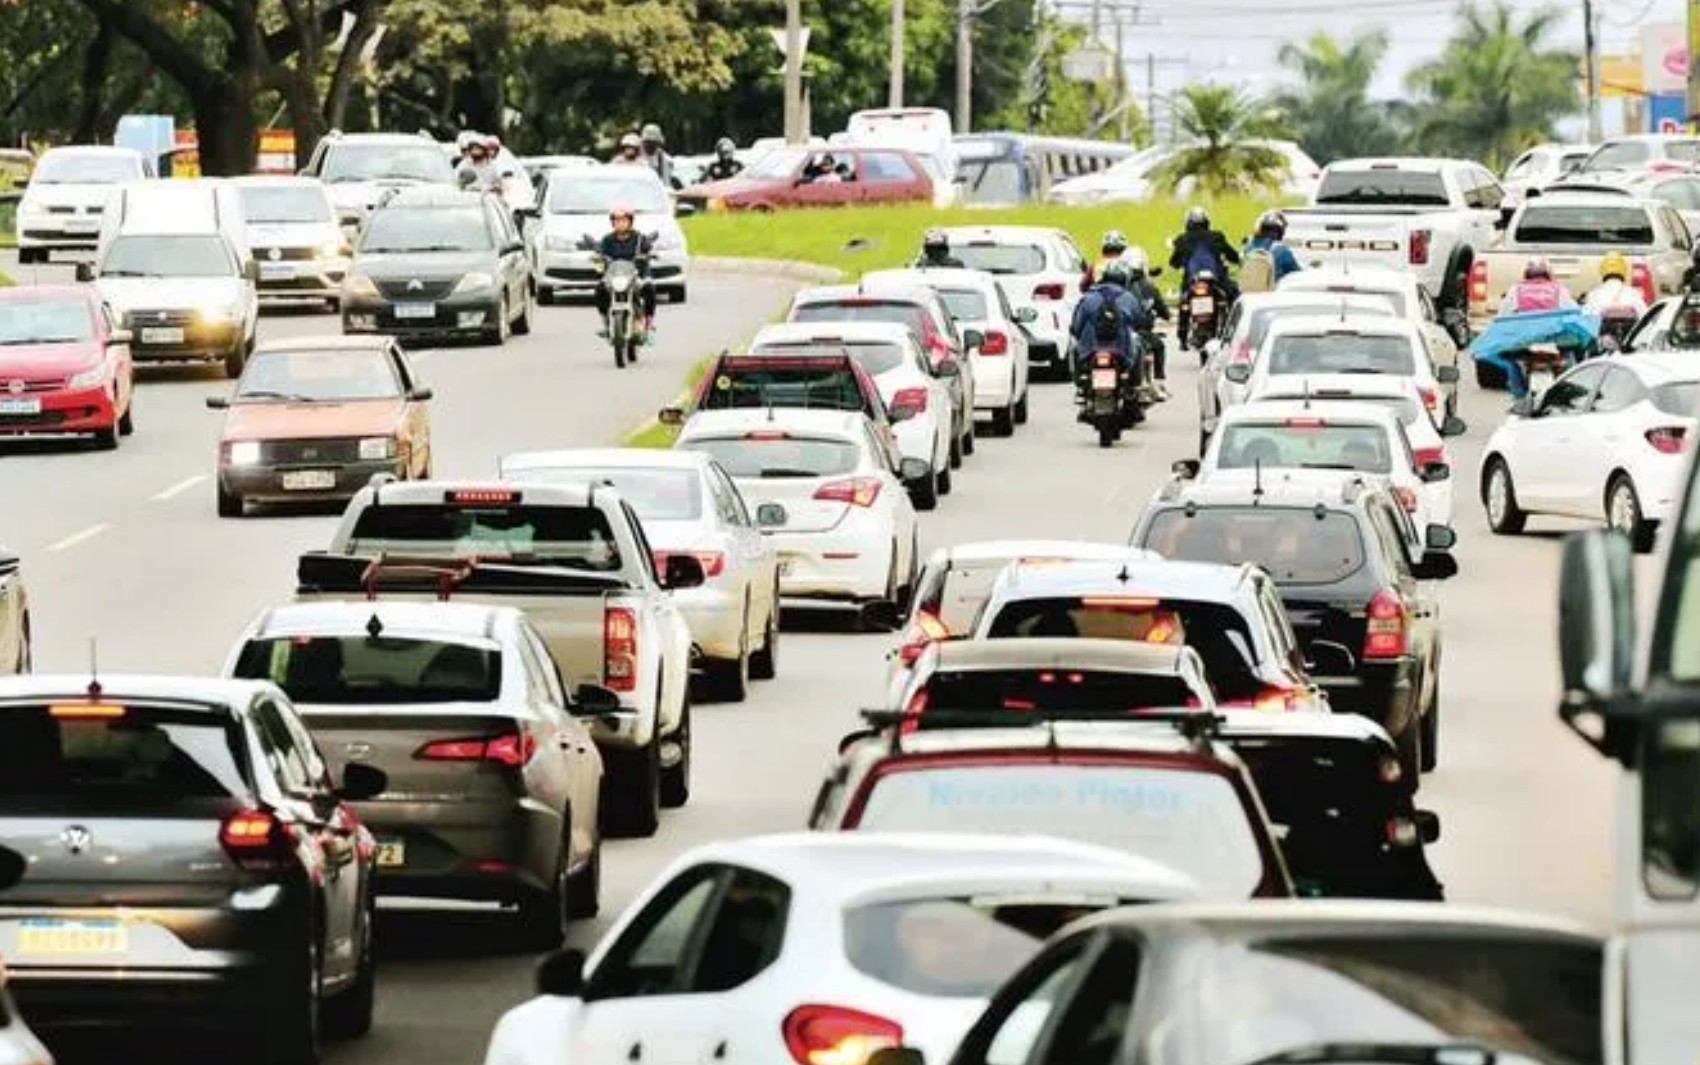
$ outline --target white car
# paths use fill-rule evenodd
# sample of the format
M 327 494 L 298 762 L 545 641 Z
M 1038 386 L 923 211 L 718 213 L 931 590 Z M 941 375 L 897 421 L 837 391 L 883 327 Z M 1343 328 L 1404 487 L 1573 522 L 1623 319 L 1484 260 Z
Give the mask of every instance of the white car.
M 1081 637 L 1031 637 L 941 641 L 930 644 L 914 665 L 905 684 L 895 690 L 888 709 L 909 719 L 935 714 L 940 727 L 953 727 L 948 716 L 1002 710 L 1038 713 L 1171 711 L 1186 708 L 1214 714 L 1218 706 L 1203 660 L 1193 647 L 1130 640 Z
M 129 148 L 89 145 L 49 148 L 35 164 L 29 183 L 18 204 L 16 221 L 19 264 L 48 262 L 53 251 L 95 249 L 106 203 L 113 186 L 153 177 L 153 166 L 138 152 Z
M 580 246 L 584 241 L 597 242 L 611 230 L 610 210 L 622 204 L 635 210 L 635 229 L 655 236 L 650 272 L 658 294 L 679 303 L 686 299 L 689 255 L 686 239 L 674 215 L 670 194 L 652 168 L 640 166 L 606 166 L 562 171 L 550 174 L 538 224 L 532 230 L 539 302 L 547 304 L 558 297 L 593 294 L 601 276 L 592 252 Z
M 1307 400 L 1325 414 L 1335 402 L 1376 404 L 1394 411 L 1405 429 L 1419 468 L 1433 462 L 1452 464 L 1444 438 L 1464 435 L 1468 425 L 1455 415 L 1438 430 L 1424 407 L 1420 393 L 1411 379 L 1384 375 L 1319 375 L 1267 378 L 1258 393 L 1247 397 L 1248 402 L 1271 400 Z
M 1059 182 L 1053 186 L 1046 199 L 1051 202 L 1077 205 L 1148 200 L 1163 190 L 1157 179 L 1160 168 L 1190 145 L 1177 145 L 1139 153 L 1105 170 Z M 1308 198 L 1316 188 L 1322 173 L 1321 167 L 1294 142 L 1285 140 L 1249 140 L 1246 145 L 1273 151 L 1281 157 L 1283 165 L 1275 180 L 1282 198 Z M 1181 199 L 1192 195 L 1196 182 L 1185 177 L 1174 191 Z
M 1330 374 L 1382 374 L 1412 378 L 1434 425 L 1443 427 L 1447 415 L 1442 400 L 1442 385 L 1417 325 L 1400 318 L 1349 316 L 1284 318 L 1272 323 L 1263 345 L 1256 351 L 1247 383 L 1247 395 L 1264 391 L 1270 378 Z M 1456 381 L 1455 367 L 1448 378 Z
M 875 1049 L 900 1043 L 922 1050 L 928 1061 L 944 1063 L 997 987 L 1036 953 L 1048 935 L 1075 917 L 1118 905 L 1200 897 L 1194 881 L 1158 863 L 1104 848 L 1031 835 L 979 837 L 932 833 L 808 833 L 756 837 L 695 847 L 662 872 L 589 954 L 562 950 L 539 967 L 539 996 L 505 1013 L 493 1031 L 483 1065 L 586 1065 L 610 1060 L 685 1063 L 858 1065 Z
M 0 674 L 29 674 L 32 665 L 31 626 L 28 596 L 22 579 L 20 559 L 0 544 Z
M 952 397 L 947 386 L 934 374 L 911 331 L 898 323 L 845 321 L 828 323 L 776 323 L 764 326 L 751 343 L 751 355 L 846 351 L 872 378 L 885 404 L 901 454 L 928 462 L 934 471 L 933 485 L 914 495 L 918 510 L 934 509 L 938 496 L 951 493 L 953 486 L 950 456 Z
M 323 300 L 334 310 L 340 308 L 340 293 L 352 253 L 326 186 L 315 178 L 263 175 L 234 179 L 242 205 L 247 245 L 259 265 L 258 296 Z
M 501 479 L 518 483 L 584 483 L 613 485 L 637 514 L 659 571 L 665 570 L 668 555 L 689 552 L 701 561 L 707 580 L 700 586 L 672 591 L 671 596 L 688 623 L 708 695 L 728 701 L 743 701 L 750 679 L 771 679 L 776 671 L 779 624 L 778 559 L 771 545 L 761 533 L 731 477 L 708 455 L 695 451 L 640 449 L 581 449 L 510 454 L 500 461 Z
M 1520 401 L 1484 446 L 1480 483 L 1489 525 L 1497 534 L 1519 534 L 1532 513 L 1599 519 L 1630 536 L 1639 550 L 1650 549 L 1656 527 L 1669 518 L 1681 497 L 1682 475 L 1696 427 L 1695 413 L 1700 395 L 1700 369 L 1689 352 L 1639 354 L 1588 360 L 1559 378 L 1537 398 Z
M 344 133 L 334 129 L 317 142 L 302 176 L 316 177 L 326 184 L 337 207 L 340 224 L 352 231 L 363 223 L 380 202 L 396 189 L 423 184 L 457 188 L 457 176 L 445 147 L 426 134 L 384 133 Z
M 969 268 L 994 275 L 1028 338 L 1029 362 L 1059 370 L 1066 367 L 1071 344 L 1070 325 L 1080 296 L 1079 283 L 1089 263 L 1066 230 L 1034 226 L 960 226 L 947 229 L 952 255 Z M 1022 313 L 1027 310 L 1033 311 L 1031 319 Z
M 1531 147 L 1513 161 L 1502 175 L 1502 185 L 1509 198 L 1520 201 L 1531 190 L 1543 190 L 1546 186 L 1567 176 L 1584 162 L 1595 151 L 1592 145 L 1547 143 Z
M 918 521 L 907 487 L 932 473 L 920 460 L 900 457 L 862 413 L 780 408 L 697 412 L 683 426 L 675 447 L 707 452 L 729 472 L 779 554 L 781 594 L 785 599 L 857 605 L 903 603 L 912 586 L 918 562 Z M 866 614 L 869 628 L 891 627 L 883 608 Z
M 1015 426 L 1028 420 L 1029 349 L 1022 325 L 1037 319 L 1037 312 L 1029 308 L 1018 311 L 1013 308 L 995 276 L 977 269 L 925 269 L 873 271 L 863 278 L 872 283 L 923 284 L 937 292 L 961 331 L 978 330 L 982 343 L 968 350 L 973 382 L 972 406 L 975 414 L 989 416 L 994 436 L 1012 436 Z

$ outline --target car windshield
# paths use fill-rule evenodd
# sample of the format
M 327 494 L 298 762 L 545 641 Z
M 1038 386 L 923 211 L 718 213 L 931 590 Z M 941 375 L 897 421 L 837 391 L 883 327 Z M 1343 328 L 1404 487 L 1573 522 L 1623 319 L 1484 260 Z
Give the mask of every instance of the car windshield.
M 548 213 L 564 215 L 607 215 L 615 205 L 625 205 L 640 213 L 651 214 L 671 214 L 671 209 L 667 195 L 658 180 L 635 176 L 609 176 L 598 173 L 593 176 L 580 173 L 554 175 L 552 179 L 548 199 Z
M 496 559 L 515 557 L 600 572 L 616 572 L 623 564 L 613 531 L 601 509 L 585 506 L 506 504 L 386 504 L 364 507 L 355 523 L 347 554 L 387 553 Z
M 1394 167 L 1362 169 L 1331 168 L 1324 176 L 1314 198 L 1317 206 L 1367 204 L 1386 206 L 1447 206 L 1448 199 L 1444 182 L 1439 172 L 1402 169 Z
M 789 178 L 812 153 L 808 150 L 795 148 L 779 148 L 769 152 L 750 165 L 741 176 L 752 178 L 770 179 Z
M 1324 334 L 1304 334 L 1292 333 L 1274 336 L 1268 354 L 1268 372 L 1273 375 L 1292 374 L 1365 373 L 1413 376 L 1417 370 L 1410 338 L 1398 335 L 1379 335 L 1341 332 Z
M 1045 269 L 1046 259 L 1043 250 L 1036 245 L 1018 244 L 1007 245 L 983 242 L 952 245 L 952 253 L 966 268 L 980 270 L 996 275 L 1027 275 L 1039 273 Z
M 1081 710 L 1112 713 L 1195 706 L 1200 702 L 1184 678 L 1174 674 L 1082 669 L 1005 668 L 966 670 L 940 670 L 930 675 L 922 687 L 926 694 L 926 712 L 990 710 L 1033 711 Z
M 843 930 L 845 959 L 862 975 L 913 994 L 952 998 L 985 999 L 1035 954 L 1048 936 L 1073 921 L 1112 906 L 1148 900 L 1084 895 L 1072 898 L 1058 891 L 1056 901 L 1048 901 L 1044 895 L 1010 897 L 996 894 L 892 900 L 854 906 L 845 910 Z
M 440 146 L 431 142 L 423 142 L 418 145 L 401 145 L 392 143 L 363 145 L 345 144 L 332 146 L 328 151 L 320 177 L 329 184 L 382 180 L 413 181 L 437 184 L 454 185 L 456 180 L 453 166 Z
M 214 711 L 104 704 L 84 715 L 73 700 L 62 706 L 10 706 L 0 709 L 0 815 L 107 813 L 120 816 L 145 811 L 191 812 L 216 806 L 249 792 L 232 746 L 236 738 L 232 726 Z
M 938 289 L 940 298 L 953 318 L 960 322 L 965 321 L 974 322 L 988 320 L 991 316 L 988 298 L 982 293 L 976 290 L 958 289 Z
M 0 301 L 0 346 L 51 343 L 68 343 L 89 341 L 94 335 L 94 318 L 87 301 L 74 296 Z
M 1249 897 L 1263 877 L 1263 856 L 1246 807 L 1229 779 L 1217 773 L 1144 763 L 1141 755 L 1129 755 L 1127 765 L 1072 762 L 1067 751 L 1056 751 L 1044 762 L 1029 764 L 1008 759 L 981 763 L 968 758 L 941 763 L 888 763 L 890 768 L 874 777 L 854 828 L 861 831 L 956 832 L 1003 835 L 1039 834 L 1116 848 L 1162 864 L 1193 878 L 1207 895 Z
M 1256 560 L 1281 584 L 1334 584 L 1357 572 L 1364 564 L 1364 548 L 1356 520 L 1345 512 L 1314 508 L 1247 506 L 1227 506 L 1200 508 L 1164 508 L 1153 517 L 1140 545 L 1171 559 L 1226 564 Z
M 1155 1065 L 1207 1062 L 1235 1065 L 1274 1060 L 1313 1061 L 1304 1051 L 1321 1045 L 1469 1043 L 1542 1065 L 1598 1065 L 1602 1060 L 1603 949 L 1591 944 L 1471 930 L 1447 934 L 1401 934 L 1391 929 L 1384 933 L 1314 936 L 1293 933 L 1247 942 L 1225 942 L 1197 958 L 1183 975 L 1150 998 L 1151 1015 L 1165 1017 L 1162 1040 L 1152 1039 L 1142 1057 Z M 1348 1060 L 1374 1061 L 1372 1052 Z
M 1386 475 L 1394 469 L 1394 452 L 1385 427 L 1374 424 L 1329 422 L 1319 416 L 1271 422 L 1238 422 L 1225 426 L 1217 454 L 1217 466 L 1222 469 L 1281 468 L 1306 468 L 1351 470 Z
M 1264 686 L 1254 670 L 1257 654 L 1246 620 L 1232 606 L 1211 602 L 1136 596 L 1097 596 L 1020 599 L 1004 604 L 985 631 L 987 639 L 1034 637 L 1089 638 L 1188 646 L 1199 654 L 1216 695 L 1222 700 L 1238 700 L 1256 695 Z
M 1651 399 L 1655 407 L 1665 413 L 1681 417 L 1693 417 L 1700 413 L 1696 406 L 1700 401 L 1700 382 L 1684 381 L 1666 383 L 1654 387 L 1651 391 Z
M 119 236 L 112 241 L 99 272 L 102 277 L 234 278 L 238 275 L 236 260 L 224 240 L 215 234 L 196 235 L 139 235 Z
M 702 515 L 702 490 L 697 471 L 685 469 L 579 466 L 554 466 L 504 470 L 504 479 L 520 483 L 566 484 L 571 483 L 611 484 L 629 503 L 643 521 L 697 521 Z
M 700 405 L 703 410 L 741 409 L 773 407 L 855 411 L 868 410 L 868 400 L 864 396 L 857 378 L 840 354 L 830 360 L 764 356 L 722 361 L 710 387 L 701 398 Z
M 806 357 L 847 354 L 873 377 L 904 365 L 904 350 L 899 344 L 876 341 L 850 340 L 841 342 L 814 341 L 797 343 L 785 342 L 762 344 L 755 349 L 755 354 L 801 355 Z
M 965 180 L 963 202 L 983 206 L 1017 206 L 1023 201 L 1023 171 L 1020 163 L 1012 159 L 964 160 L 959 158 L 958 176 Z
M 244 185 L 239 187 L 244 217 L 249 224 L 332 223 L 335 219 L 331 205 L 322 191 L 315 187 L 287 186 Z
M 1519 244 L 1573 244 L 1609 247 L 1649 245 L 1655 241 L 1651 216 L 1645 208 L 1634 204 L 1554 204 L 1538 203 L 1527 206 L 1519 217 L 1512 239 Z
M 924 336 L 926 311 L 915 303 L 858 298 L 841 302 L 811 302 L 794 307 L 789 320 L 796 322 L 831 322 L 836 321 L 896 323 L 908 326 L 916 336 Z
M 380 209 L 372 215 L 362 235 L 360 250 L 367 253 L 386 254 L 428 252 L 471 252 L 492 250 L 494 244 L 484 209 L 480 206 L 418 208 L 393 206 Z
M 1353 297 L 1348 303 L 1347 299 L 1319 297 L 1315 303 L 1298 303 L 1261 307 L 1252 310 L 1248 317 L 1246 341 L 1252 351 L 1260 348 L 1266 338 L 1272 324 L 1283 318 L 1327 316 L 1333 314 L 1376 317 L 1393 317 L 1404 312 L 1395 310 L 1396 297 L 1388 295 L 1383 299 L 1369 300 Z
M 499 698 L 501 686 L 501 652 L 496 646 L 363 633 L 356 636 L 289 636 L 249 641 L 239 654 L 235 674 L 238 678 L 269 681 L 281 687 L 298 706 L 313 704 L 342 706 L 494 702 Z
M 758 434 L 727 438 L 699 438 L 680 443 L 681 448 L 703 452 L 713 457 L 735 478 L 818 478 L 849 473 L 858 467 L 860 455 L 855 445 L 844 441 L 783 435 Z
M 47 152 L 37 163 L 30 179 L 31 184 L 51 185 L 62 184 L 115 184 L 144 178 L 139 158 L 127 154 L 103 152 Z
M 239 402 L 339 402 L 399 398 L 402 393 L 401 384 L 389 357 L 383 350 L 279 351 L 256 352 L 243 372 L 237 387 L 236 398 Z

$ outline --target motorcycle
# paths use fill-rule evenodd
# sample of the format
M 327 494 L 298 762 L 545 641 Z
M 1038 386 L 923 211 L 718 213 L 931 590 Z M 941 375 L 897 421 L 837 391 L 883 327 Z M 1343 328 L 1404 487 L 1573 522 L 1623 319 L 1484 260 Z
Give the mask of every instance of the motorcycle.
M 1083 408 L 1078 419 L 1093 426 L 1098 434 L 1100 447 L 1107 448 L 1118 440 L 1122 432 L 1144 420 L 1143 404 L 1137 394 L 1137 385 L 1129 380 L 1130 375 L 1126 366 L 1115 351 L 1100 351 L 1093 355 L 1088 364 L 1086 377 L 1079 401 Z
M 640 267 L 647 264 L 647 259 L 609 261 L 595 253 L 592 257 L 593 264 L 601 273 L 601 283 L 609 292 L 608 335 L 618 369 L 630 363 L 635 363 L 644 338 L 643 289 L 646 282 Z M 594 251 L 597 245 L 585 237 L 579 247 Z
M 1629 335 L 1638 320 L 1638 315 L 1632 307 L 1610 307 L 1601 312 L 1600 347 L 1602 353 L 1609 354 L 1624 351 Z
M 1521 367 L 1531 396 L 1538 396 L 1551 386 L 1556 377 L 1566 371 L 1572 364 L 1571 357 L 1556 343 L 1536 343 L 1511 354 L 1511 358 Z
M 1212 271 L 1200 271 L 1188 285 L 1181 298 L 1180 341 L 1183 347 L 1201 351 L 1209 341 L 1216 338 L 1220 322 L 1225 316 L 1223 293 Z
M 1473 341 L 1469 351 L 1475 363 L 1477 383 L 1484 388 L 1505 387 L 1519 399 L 1527 390 L 1526 364 L 1548 364 L 1556 362 L 1561 372 L 1596 350 L 1600 325 L 1600 318 L 1578 307 L 1554 310 L 1505 314 L 1496 318 Z

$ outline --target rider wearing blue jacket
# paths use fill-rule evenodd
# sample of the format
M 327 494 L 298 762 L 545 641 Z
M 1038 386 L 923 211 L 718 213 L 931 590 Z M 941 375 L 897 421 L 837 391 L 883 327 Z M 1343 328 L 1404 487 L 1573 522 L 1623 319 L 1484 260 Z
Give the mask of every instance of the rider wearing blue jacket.
M 1120 260 L 1111 260 L 1104 265 L 1100 280 L 1088 290 L 1077 305 L 1070 329 L 1074 342 L 1074 367 L 1076 371 L 1098 351 L 1115 351 L 1124 364 L 1132 365 L 1139 350 L 1137 334 L 1151 325 L 1145 305 L 1131 290 L 1132 274 L 1130 267 Z
M 1302 269 L 1302 265 L 1294 252 L 1284 241 L 1287 222 L 1284 214 L 1277 210 L 1266 211 L 1258 220 L 1257 232 L 1246 244 L 1242 254 L 1248 254 L 1254 251 L 1268 251 L 1273 261 L 1275 281 Z

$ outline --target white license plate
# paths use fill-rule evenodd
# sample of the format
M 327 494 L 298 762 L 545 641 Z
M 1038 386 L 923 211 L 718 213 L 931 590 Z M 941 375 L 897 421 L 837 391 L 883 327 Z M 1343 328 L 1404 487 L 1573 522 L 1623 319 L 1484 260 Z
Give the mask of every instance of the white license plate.
M 79 219 L 75 220 L 67 220 L 64 226 L 64 231 L 69 234 L 77 234 L 82 235 L 98 233 L 100 226 L 100 219 Z
M 376 864 L 380 867 L 397 867 L 405 864 L 406 844 L 401 841 L 379 841 L 376 850 Z
M 143 327 L 140 332 L 140 341 L 145 344 L 177 344 L 184 342 L 185 334 L 183 327 Z
M 335 487 L 337 478 L 335 472 L 330 470 L 304 470 L 284 472 L 281 477 L 282 487 L 288 491 L 328 490 Z
M 1214 312 L 1214 301 L 1212 297 L 1193 297 L 1189 304 L 1191 313 L 1207 315 Z
M 393 310 L 397 319 L 425 319 L 434 318 L 436 314 L 436 307 L 434 303 L 398 303 Z
M 294 278 L 295 274 L 295 264 L 284 262 L 267 262 L 260 263 L 260 275 L 262 280 L 273 280 Z
M 9 398 L 0 398 L 0 415 L 35 415 L 40 413 L 42 408 L 41 399 L 37 397 Z
M 128 946 L 127 927 L 119 921 L 94 919 L 84 920 L 28 919 L 19 923 L 17 946 L 19 956 L 81 956 L 125 953 Z
M 1093 369 L 1091 376 L 1091 387 L 1095 390 L 1113 390 L 1117 383 L 1117 372 L 1113 369 Z

